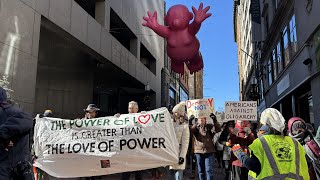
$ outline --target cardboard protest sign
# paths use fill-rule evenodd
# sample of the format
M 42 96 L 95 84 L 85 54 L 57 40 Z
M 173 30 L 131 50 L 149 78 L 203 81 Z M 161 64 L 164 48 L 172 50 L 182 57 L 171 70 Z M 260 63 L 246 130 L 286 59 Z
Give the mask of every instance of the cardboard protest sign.
M 257 121 L 257 102 L 255 101 L 227 101 L 229 102 L 225 102 L 225 121 L 234 120 L 242 120 L 253 121 Z
M 192 114 L 193 115 L 197 118 L 201 116 L 204 116 L 209 117 L 212 112 L 213 114 L 214 110 L 214 103 L 213 98 L 207 98 L 209 99 L 205 99 L 187 100 L 186 102 L 187 110 L 187 114 L 189 118 Z
M 35 126 L 34 139 L 35 152 L 38 157 L 34 165 L 48 173 L 49 175 L 60 178 L 95 176 L 111 174 L 122 172 L 149 169 L 157 167 L 166 166 L 178 163 L 178 144 L 170 115 L 166 108 L 161 108 L 141 114 L 128 114 L 122 115 L 118 118 L 114 117 L 105 117 L 93 119 L 82 119 L 70 120 L 54 118 L 38 118 Z

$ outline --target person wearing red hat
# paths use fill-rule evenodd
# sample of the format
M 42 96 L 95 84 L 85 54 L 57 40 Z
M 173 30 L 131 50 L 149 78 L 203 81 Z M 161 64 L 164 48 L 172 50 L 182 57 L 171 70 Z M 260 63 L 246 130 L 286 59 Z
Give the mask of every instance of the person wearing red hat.
M 310 179 L 313 180 L 320 179 L 320 151 L 319 144 L 316 142 L 312 133 L 312 128 L 308 128 L 308 124 L 306 124 L 304 120 L 298 117 L 292 117 L 288 122 L 288 132 L 289 136 L 297 140 L 304 148 L 306 152 L 306 158 L 308 163 Z

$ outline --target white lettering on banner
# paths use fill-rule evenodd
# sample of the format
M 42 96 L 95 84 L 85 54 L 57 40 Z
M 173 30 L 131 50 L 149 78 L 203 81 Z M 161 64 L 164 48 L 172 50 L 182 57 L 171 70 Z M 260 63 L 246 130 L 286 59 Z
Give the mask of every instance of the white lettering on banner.
M 209 99 L 205 99 L 187 100 L 186 102 L 187 110 L 187 114 L 189 118 L 192 114 L 193 115 L 197 118 L 201 116 L 204 116 L 209 117 L 212 112 L 213 114 L 214 110 L 214 102 L 213 98 L 207 98 Z
M 255 101 L 240 101 L 236 102 L 225 102 L 225 119 L 226 121 L 231 120 L 242 120 L 253 121 L 257 121 L 257 102 Z
M 178 163 L 178 145 L 170 114 L 166 108 L 161 108 L 142 114 L 128 114 L 122 115 L 118 118 L 114 117 L 107 117 L 92 119 L 80 119 L 70 120 L 54 118 L 37 118 L 34 134 L 34 142 L 35 152 L 38 157 L 34 165 L 45 171 L 52 176 L 59 178 L 65 178 L 95 176 L 111 174 L 129 171 L 134 171 L 172 165 Z

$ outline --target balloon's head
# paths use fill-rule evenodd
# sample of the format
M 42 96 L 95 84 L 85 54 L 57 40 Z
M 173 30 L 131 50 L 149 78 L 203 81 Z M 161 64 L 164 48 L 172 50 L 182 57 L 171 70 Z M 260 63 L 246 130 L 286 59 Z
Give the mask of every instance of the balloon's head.
M 168 25 L 170 29 L 175 30 L 179 30 L 184 29 L 188 27 L 189 23 L 193 18 L 193 14 L 190 12 L 186 6 L 182 5 L 179 4 L 179 5 L 172 6 L 168 11 L 166 16 L 165 19 L 166 24 Z

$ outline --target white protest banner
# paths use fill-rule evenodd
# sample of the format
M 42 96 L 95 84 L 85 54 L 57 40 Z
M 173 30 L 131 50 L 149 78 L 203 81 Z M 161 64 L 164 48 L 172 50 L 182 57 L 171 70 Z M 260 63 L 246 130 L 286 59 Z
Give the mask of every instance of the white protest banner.
M 234 120 L 240 120 L 253 121 L 257 121 L 257 102 L 255 101 L 227 101 L 229 102 L 225 102 L 225 121 Z
M 189 118 L 192 114 L 193 115 L 197 118 L 201 116 L 204 116 L 209 117 L 212 112 L 213 114 L 214 110 L 214 103 L 213 98 L 210 98 L 206 99 L 186 100 L 187 112 Z
M 125 114 L 117 118 L 113 116 L 93 119 L 83 119 L 69 120 L 54 118 L 37 118 L 34 134 L 35 148 L 35 152 L 38 157 L 34 165 L 46 172 L 50 175 L 59 178 L 65 178 L 95 176 L 112 174 L 122 172 L 156 168 L 157 167 L 166 166 L 178 163 L 178 144 L 170 115 L 166 108 L 161 108 L 141 114 Z

